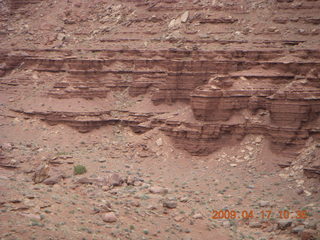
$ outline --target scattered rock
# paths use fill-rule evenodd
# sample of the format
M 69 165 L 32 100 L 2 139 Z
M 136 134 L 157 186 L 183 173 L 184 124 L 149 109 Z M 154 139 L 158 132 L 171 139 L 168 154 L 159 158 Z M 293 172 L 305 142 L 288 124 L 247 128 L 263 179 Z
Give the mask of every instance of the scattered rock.
M 299 195 L 300 195 L 304 193 L 304 189 L 300 188 L 295 192 Z
M 1 149 L 3 149 L 5 151 L 9 151 L 13 150 L 14 146 L 12 143 L 4 143 L 2 144 L 1 145 Z
M 177 202 L 172 200 L 165 200 L 163 203 L 163 207 L 171 209 L 173 209 L 177 207 Z
M 130 175 L 126 178 L 126 181 L 125 181 L 127 184 L 132 186 L 136 184 L 134 183 L 140 180 L 136 177 L 131 175 Z
M 56 37 L 57 39 L 57 40 L 61 41 L 65 40 L 66 36 L 66 35 L 62 33 L 58 33 Z
M 203 219 L 203 218 L 202 214 L 198 213 L 196 214 L 194 214 L 193 217 L 195 219 Z
M 168 189 L 166 188 L 161 187 L 157 186 L 152 186 L 154 187 L 150 187 L 149 192 L 155 194 L 166 194 L 168 193 Z
M 78 179 L 77 178 L 76 183 L 83 184 L 93 184 L 95 181 L 95 179 L 86 177 L 82 177 Z
M 312 193 L 306 190 L 304 190 L 305 195 L 309 197 L 310 195 L 311 197 Z
M 147 208 L 149 210 L 156 210 L 158 208 L 156 206 L 152 205 L 148 205 Z
M 173 28 L 175 25 L 175 21 L 177 20 L 173 19 L 172 19 L 169 24 L 168 26 L 169 28 Z
M 185 220 L 185 216 L 183 215 L 179 215 L 175 217 L 174 216 L 174 220 L 177 222 L 183 222 Z
M 134 186 L 142 186 L 143 184 L 143 183 L 140 179 L 139 181 L 135 181 L 134 184 Z
M 64 176 L 64 175 L 61 174 L 59 175 L 52 176 L 44 180 L 43 183 L 47 185 L 52 185 L 56 184 L 62 180 Z
M 249 225 L 249 227 L 254 228 L 259 228 L 263 225 L 259 222 L 250 222 Z
M 280 219 L 279 221 L 278 219 L 277 225 L 278 229 L 284 230 L 291 226 L 292 224 L 292 220 L 286 219 Z
M 36 184 L 39 183 L 43 182 L 45 179 L 49 178 L 49 169 L 50 169 L 48 165 L 49 164 L 46 164 L 42 165 L 37 168 L 36 169 L 34 174 L 32 178 L 32 179 Z
M 181 197 L 180 200 L 180 202 L 188 202 L 188 198 L 186 197 Z
M 262 136 L 258 136 L 257 138 L 256 136 L 255 142 L 257 143 L 261 143 L 263 139 L 263 137 Z
M 1 159 L 1 155 L 0 158 L 0 165 L 1 167 L 10 168 L 17 168 L 18 166 L 19 161 L 18 161 L 15 159 L 7 159 L 3 157 Z
M 160 138 L 156 140 L 157 147 L 158 146 L 162 146 L 163 145 L 163 141 L 162 138 Z
M 254 148 L 250 146 L 246 146 L 246 149 L 250 152 L 251 152 L 255 149 Z
M 103 216 L 103 221 L 107 223 L 112 223 L 117 221 L 118 220 L 114 212 L 108 212 L 110 213 L 105 213 Z
M 183 13 L 180 18 L 182 23 L 186 23 L 189 17 L 189 11 L 187 11 Z
M 262 207 L 266 207 L 270 206 L 270 203 L 271 202 L 262 200 L 258 202 L 259 206 Z
M 303 231 L 304 230 L 304 226 L 303 225 L 299 225 L 299 226 L 294 227 L 291 232 L 297 234 Z
M 133 201 L 132 203 L 131 201 L 131 206 L 136 207 L 140 207 L 140 205 L 141 205 L 139 201 Z
M 170 29 L 175 28 L 176 28 L 180 27 L 181 23 L 181 19 L 179 18 L 171 20 L 168 26 Z
M 228 228 L 231 226 L 230 222 L 228 221 L 224 221 L 222 224 L 223 227 Z
M 115 173 L 111 174 L 108 178 L 108 180 L 107 180 L 110 185 L 113 186 L 120 186 L 122 185 L 124 181 L 120 176 L 119 174 Z

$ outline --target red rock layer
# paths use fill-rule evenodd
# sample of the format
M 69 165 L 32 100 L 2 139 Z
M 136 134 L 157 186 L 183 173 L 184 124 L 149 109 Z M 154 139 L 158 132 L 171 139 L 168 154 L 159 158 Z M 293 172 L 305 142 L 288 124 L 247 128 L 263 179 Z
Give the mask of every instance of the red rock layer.
M 128 89 L 129 95 L 133 97 L 150 92 L 153 104 L 172 103 L 179 101 L 189 103 L 196 122 L 165 120 L 155 117 L 151 120 L 152 113 L 140 114 L 129 113 L 116 119 L 103 112 L 91 113 L 33 113 L 49 123 L 64 123 L 83 132 L 110 124 L 124 124 L 131 127 L 136 132 L 143 132 L 157 126 L 174 139 L 177 145 L 196 155 L 208 154 L 226 144 L 240 139 L 247 134 L 262 134 L 268 137 L 274 150 L 295 153 L 298 148 L 302 146 L 307 138 L 319 135 L 320 92 L 319 85 L 320 51 L 300 50 L 292 51 L 289 56 L 285 51 L 279 50 L 252 51 L 236 50 L 207 52 L 203 51 L 162 50 L 158 51 L 140 50 L 82 50 L 89 58 L 83 58 L 77 51 L 61 50 L 34 50 L 20 49 L 15 52 L 1 51 L 1 65 L 2 77 L 0 90 L 7 91 L 23 86 L 27 89 L 30 83 L 45 81 L 47 85 L 40 94 L 62 99 L 80 97 L 88 99 L 107 97 L 110 91 Z M 10 78 L 10 73 L 17 68 L 45 75 L 46 79 L 33 79 L 29 76 Z M 280 60 L 285 56 L 288 60 Z

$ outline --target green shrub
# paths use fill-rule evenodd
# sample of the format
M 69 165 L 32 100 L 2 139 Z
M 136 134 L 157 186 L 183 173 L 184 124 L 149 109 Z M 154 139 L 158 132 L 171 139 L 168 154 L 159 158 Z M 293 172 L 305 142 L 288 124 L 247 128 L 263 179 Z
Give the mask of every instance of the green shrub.
M 82 165 L 78 165 L 74 166 L 74 174 L 77 175 L 83 174 L 87 172 L 86 167 Z

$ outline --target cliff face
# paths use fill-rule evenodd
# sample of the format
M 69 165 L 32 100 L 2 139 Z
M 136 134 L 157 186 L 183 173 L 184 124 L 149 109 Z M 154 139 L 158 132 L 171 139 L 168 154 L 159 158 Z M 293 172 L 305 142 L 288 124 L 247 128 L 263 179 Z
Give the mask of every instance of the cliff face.
M 29 105 L 28 109 L 17 101 L 11 110 L 39 117 L 51 124 L 63 123 L 85 132 L 110 124 L 123 124 L 130 127 L 138 134 L 157 127 L 173 139 L 177 146 L 195 155 L 206 155 L 221 147 L 238 141 L 248 134 L 262 134 L 269 138 L 272 150 L 290 155 L 296 154 L 310 137 L 319 139 L 320 85 L 319 72 L 320 67 L 319 34 L 319 1 L 262 1 L 258 4 L 253 1 L 195 1 L 191 3 L 183 1 L 127 1 L 118 5 L 110 1 L 95 1 L 91 3 L 73 2 L 72 9 L 69 4 L 37 1 L 8 1 L 13 19 L 25 16 L 25 25 L 10 23 L 2 36 L 6 43 L 0 52 L 1 92 L 14 96 L 24 96 L 51 100 L 61 103 L 80 98 L 92 101 L 99 98 L 110 102 L 108 110 L 80 112 L 72 108 L 67 111 L 41 108 Z M 133 101 L 135 106 L 117 106 L 109 97 L 121 92 L 127 92 L 123 103 Z M 143 95 L 150 99 L 152 106 L 147 108 L 139 100 Z M 179 113 L 179 103 L 184 103 L 188 118 Z M 172 113 L 171 118 L 162 117 L 164 113 Z M 50 8 L 54 9 L 56 16 L 48 12 Z M 3 16 L 2 22 L 9 19 Z M 34 9 L 34 15 L 29 14 Z
M 303 145 L 304 141 L 311 136 L 315 137 L 319 136 L 318 128 L 319 106 L 319 89 L 313 86 L 306 80 L 296 80 L 284 85 L 282 88 L 280 84 L 266 86 L 262 88 L 264 80 L 260 79 L 259 86 L 249 85 L 241 87 L 220 88 L 213 84 L 209 84 L 197 88 L 191 95 L 191 106 L 196 119 L 208 123 L 216 122 L 213 125 L 225 124 L 233 126 L 237 131 L 245 133 L 256 133 L 268 136 L 271 141 L 273 149 L 282 151 L 288 148 L 295 147 Z M 243 115 L 242 111 L 248 111 L 248 115 L 245 119 L 245 124 L 234 123 L 228 124 L 228 120 L 237 114 Z M 243 82 L 249 81 L 245 75 L 241 77 Z M 218 84 L 220 80 L 215 80 Z M 264 77 L 268 78 L 267 73 Z

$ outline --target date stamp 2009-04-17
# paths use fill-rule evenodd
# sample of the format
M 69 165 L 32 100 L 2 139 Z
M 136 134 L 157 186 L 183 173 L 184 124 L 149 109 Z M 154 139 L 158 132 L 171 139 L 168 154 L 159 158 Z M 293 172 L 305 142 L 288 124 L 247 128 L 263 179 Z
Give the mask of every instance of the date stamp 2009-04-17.
M 262 210 L 258 211 L 252 210 L 244 210 L 240 211 L 232 210 L 214 210 L 210 213 L 212 213 L 212 219 L 249 219 L 253 218 L 268 219 L 274 219 L 278 218 L 279 219 L 307 219 L 308 215 L 307 211 L 303 210 L 290 211 L 288 210 L 281 210 L 277 211 L 271 210 Z

